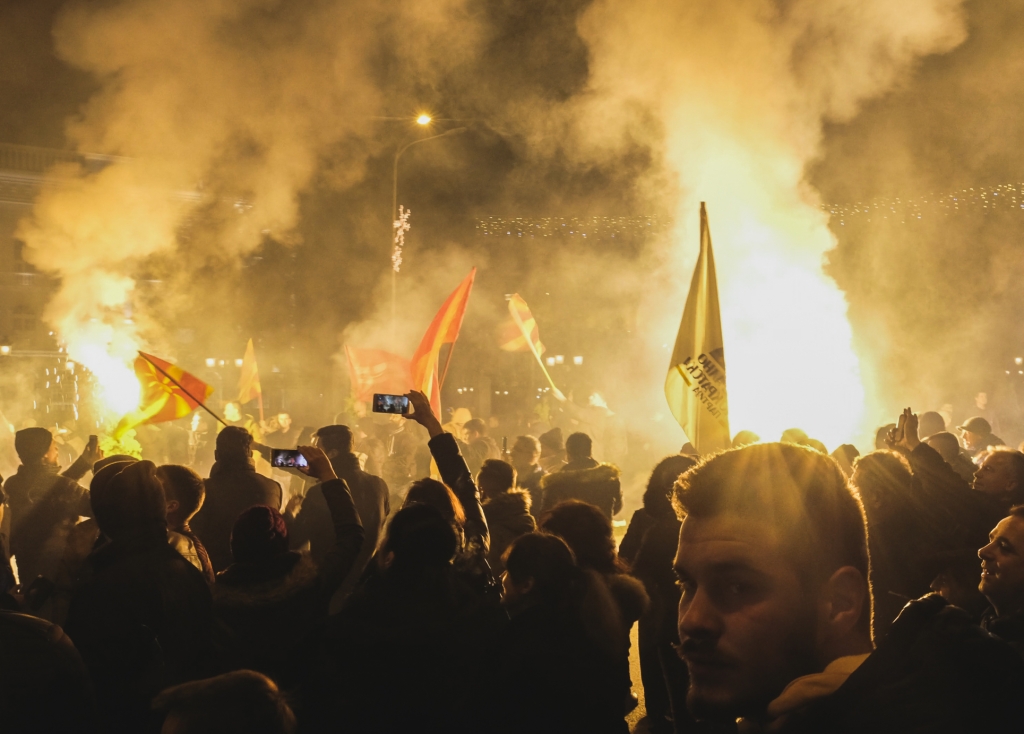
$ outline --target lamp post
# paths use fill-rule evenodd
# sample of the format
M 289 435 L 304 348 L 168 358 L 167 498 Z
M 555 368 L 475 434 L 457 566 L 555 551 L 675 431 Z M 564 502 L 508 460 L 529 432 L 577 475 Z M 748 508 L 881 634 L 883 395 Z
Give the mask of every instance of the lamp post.
M 395 223 L 398 218 L 398 201 L 397 197 L 398 183 L 398 168 L 399 160 L 403 153 L 414 145 L 464 132 L 467 127 L 457 127 L 435 135 L 410 141 L 398 149 L 394 157 L 393 168 L 393 193 L 391 227 L 391 236 L 389 242 L 393 252 L 395 229 Z M 392 314 L 391 335 L 393 340 L 395 336 L 397 315 L 396 308 L 397 278 L 397 264 L 392 265 Z M 433 119 L 428 115 L 422 114 L 416 119 L 417 123 L 424 126 L 430 123 Z

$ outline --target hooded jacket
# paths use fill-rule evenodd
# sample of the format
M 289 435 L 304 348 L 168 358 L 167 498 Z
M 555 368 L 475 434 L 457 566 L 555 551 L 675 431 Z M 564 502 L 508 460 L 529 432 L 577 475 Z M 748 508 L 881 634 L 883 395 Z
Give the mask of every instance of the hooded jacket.
M 619 477 L 621 472 L 612 464 L 598 464 L 594 462 L 595 466 L 588 468 L 573 469 L 571 463 L 559 471 L 544 476 L 541 481 L 544 498 L 543 511 L 548 510 L 564 500 L 577 499 L 597 506 L 609 519 L 622 509 L 622 495 Z
M 159 529 L 104 544 L 90 555 L 91 579 L 73 594 L 65 629 L 81 654 L 96 687 L 98 707 L 104 719 L 104 732 L 142 732 L 155 721 L 149 705 L 153 697 L 166 687 L 211 674 L 211 595 L 202 574 L 168 545 L 165 531 Z
M 267 505 L 280 511 L 282 502 L 282 490 L 278 482 L 257 474 L 253 465 L 243 461 L 217 461 L 212 467 L 209 478 L 204 481 L 206 494 L 203 506 L 191 521 L 190 526 L 207 550 L 214 571 L 221 571 L 231 563 L 230 537 L 234 522 L 242 512 L 255 505 Z
M 294 672 L 287 667 L 301 640 L 308 631 L 327 617 L 330 599 L 354 564 L 363 541 L 363 530 L 350 493 L 344 481 L 336 478 L 322 484 L 322 494 L 329 509 L 334 528 L 334 544 L 317 565 L 308 555 L 290 551 L 266 563 L 233 563 L 218 575 L 213 592 L 215 616 L 226 634 L 225 660 L 232 669 L 246 668 L 258 670 L 280 681 L 288 680 Z
M 499 575 L 505 570 L 501 558 L 506 549 L 520 536 L 532 532 L 536 529 L 536 521 L 530 512 L 531 506 L 531 497 L 527 491 L 513 489 L 492 498 L 483 503 L 483 508 L 490 534 L 490 549 L 488 555 L 488 561 L 495 576 Z

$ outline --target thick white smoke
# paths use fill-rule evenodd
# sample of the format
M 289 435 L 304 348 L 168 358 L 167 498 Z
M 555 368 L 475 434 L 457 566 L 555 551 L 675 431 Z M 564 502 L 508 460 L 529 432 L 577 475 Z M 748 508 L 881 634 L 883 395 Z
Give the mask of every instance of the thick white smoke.
M 374 130 L 372 117 L 388 110 L 374 77 L 381 38 L 416 29 L 392 49 L 393 63 L 433 75 L 474 46 L 473 22 L 463 19 L 462 1 L 415 2 L 240 0 L 133 0 L 107 3 L 69 3 L 54 29 L 57 51 L 69 64 L 92 73 L 102 85 L 67 128 L 77 150 L 119 156 L 102 171 L 66 168 L 51 173 L 65 180 L 62 186 L 45 188 L 18 234 L 26 243 L 25 258 L 59 280 L 61 285 L 45 316 L 67 343 L 69 355 L 89 367 L 104 385 L 112 412 L 124 412 L 138 400 L 129 365 L 136 349 L 147 340 L 146 327 L 132 312 L 136 276 L 148 257 L 161 256 L 186 273 L 212 261 L 228 261 L 256 248 L 267 234 L 282 242 L 292 237 L 299 213 L 299 196 L 328 159 L 334 185 L 344 186 L 360 180 Z
M 707 201 L 717 258 L 725 335 L 732 430 L 751 429 L 774 441 L 785 427 L 799 426 L 832 447 L 863 432 L 865 392 L 857 359 L 871 359 L 871 354 L 854 355 L 844 296 L 822 270 L 823 258 L 835 243 L 816 193 L 804 182 L 805 168 L 818 156 L 824 122 L 850 120 L 865 100 L 884 93 L 909 77 L 922 55 L 947 52 L 966 37 L 960 0 L 912 0 L 895 4 L 886 0 L 713 0 L 679 3 L 600 0 L 585 13 L 579 26 L 591 52 L 589 91 L 575 101 L 575 127 L 586 155 L 614 150 L 626 140 L 654 138 L 665 166 L 678 178 L 679 190 L 652 188 L 645 193 L 656 201 L 663 190 L 677 216 L 676 234 L 661 275 L 671 273 L 669 287 L 649 292 L 641 320 L 650 336 L 650 361 L 664 371 L 697 248 L 698 202 Z

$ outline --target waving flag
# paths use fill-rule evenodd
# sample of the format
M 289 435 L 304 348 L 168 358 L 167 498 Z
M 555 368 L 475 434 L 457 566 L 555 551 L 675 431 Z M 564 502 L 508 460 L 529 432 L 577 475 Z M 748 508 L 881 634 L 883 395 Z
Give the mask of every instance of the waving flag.
M 477 269 L 473 268 L 469 274 L 451 294 L 437 313 L 424 335 L 411 361 L 411 375 L 413 389 L 422 391 L 429 399 L 436 414 L 440 417 L 440 392 L 436 378 L 440 349 L 443 344 L 454 344 L 458 337 Z
M 544 345 L 540 342 L 538 325 L 525 301 L 517 294 L 513 294 L 508 302 L 510 317 L 509 321 L 505 322 L 500 337 L 500 348 L 505 351 L 531 351 L 539 355 L 544 353 L 545 349 Z
M 123 417 L 112 435 L 117 441 L 129 430 L 141 424 L 171 421 L 187 416 L 196 408 L 207 401 L 214 391 L 212 387 L 177 366 L 153 356 L 140 352 L 134 363 L 134 369 L 141 386 L 141 396 L 139 409 Z
M 730 444 L 724 349 L 716 276 L 709 225 L 705 205 L 702 201 L 700 211 L 700 250 L 665 383 L 665 394 L 672 413 L 697 451 L 704 454 L 728 448 Z
M 253 340 L 249 338 L 243 360 L 239 382 L 239 403 L 243 404 L 255 399 L 259 401 L 260 420 L 263 421 L 263 404 L 261 387 L 254 350 Z
M 383 350 L 354 348 L 346 345 L 345 350 L 348 363 L 354 400 L 370 403 L 373 393 L 404 394 L 409 391 L 411 384 L 409 360 Z

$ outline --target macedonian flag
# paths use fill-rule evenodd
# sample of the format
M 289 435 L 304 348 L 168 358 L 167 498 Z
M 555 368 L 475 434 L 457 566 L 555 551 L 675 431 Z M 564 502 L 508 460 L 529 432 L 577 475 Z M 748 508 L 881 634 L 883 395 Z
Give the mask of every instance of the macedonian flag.
M 531 351 L 538 355 L 543 354 L 545 348 L 539 339 L 539 331 L 537 323 L 524 299 L 517 294 L 513 294 L 508 301 L 510 319 L 504 323 L 499 339 L 499 345 L 502 350 L 511 352 L 524 351 Z
M 443 344 L 454 344 L 459 334 L 477 269 L 473 268 L 469 274 L 449 296 L 431 322 L 411 360 L 411 379 L 413 389 L 423 392 L 429 399 L 436 414 L 440 417 L 440 391 L 437 381 L 437 371 L 440 349 Z
M 701 455 L 728 448 L 730 443 L 724 350 L 716 275 L 711 238 L 705 206 L 702 201 L 700 211 L 700 250 L 665 383 L 665 392 L 669 407 L 690 441 Z
M 134 369 L 141 388 L 139 409 L 123 417 L 112 435 L 115 440 L 119 440 L 129 430 L 141 424 L 171 421 L 187 416 L 202 403 L 206 402 L 214 391 L 212 387 L 177 366 L 153 356 L 140 352 L 134 364 Z

